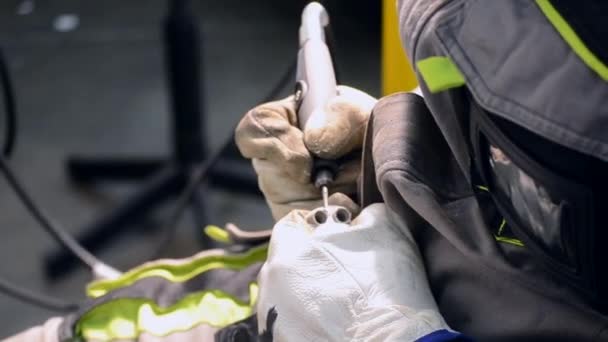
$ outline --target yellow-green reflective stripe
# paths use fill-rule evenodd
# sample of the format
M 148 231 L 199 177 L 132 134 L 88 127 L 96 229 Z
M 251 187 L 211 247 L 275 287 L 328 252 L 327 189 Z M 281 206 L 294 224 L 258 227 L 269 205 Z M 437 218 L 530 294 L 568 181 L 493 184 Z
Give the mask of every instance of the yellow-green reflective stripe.
M 599 75 L 604 81 L 608 81 L 608 68 L 583 42 L 572 28 L 553 6 L 549 0 L 536 0 L 537 5 L 538 5 L 543 13 L 565 41 L 582 60 L 585 64 Z
M 464 77 L 458 68 L 449 57 L 439 56 L 434 56 L 418 61 L 416 64 L 418 70 L 424 80 L 427 87 L 432 93 L 437 93 L 452 88 L 461 86 L 465 84 L 465 79 Z
M 209 255 L 181 264 L 160 264 L 156 263 L 148 265 L 144 264 L 125 273 L 120 277 L 116 279 L 101 280 L 90 283 L 87 287 L 87 295 L 94 298 L 102 296 L 113 290 L 131 285 L 137 281 L 147 277 L 158 276 L 173 282 L 184 282 L 212 269 L 223 268 L 237 270 L 241 270 L 257 262 L 261 262 L 266 261 L 268 245 L 264 245 L 250 249 L 244 253 L 236 254 L 214 255 Z
M 502 219 L 502 221 L 499 227 L 497 235 L 500 236 L 501 236 L 503 231 L 506 224 L 506 220 L 504 219 Z
M 211 225 L 207 225 L 204 229 L 205 234 L 217 242 L 226 243 L 226 244 L 231 243 L 231 239 L 229 233 L 225 230 L 217 226 Z
M 134 339 L 145 333 L 160 337 L 174 333 L 188 330 L 200 324 L 205 324 L 217 327 L 223 327 L 248 317 L 253 313 L 253 306 L 257 299 L 258 285 L 253 282 L 250 286 L 250 302 L 246 303 L 219 290 L 212 290 L 194 293 L 183 298 L 172 306 L 165 308 L 160 307 L 150 299 L 120 298 L 100 305 L 83 315 L 76 324 L 75 332 L 78 337 L 99 340 Z
M 485 186 L 477 185 L 476 187 L 480 190 L 484 191 L 489 192 L 489 188 Z
M 495 236 L 496 241 L 510 244 L 515 245 L 520 247 L 524 247 L 524 244 L 520 240 L 513 238 L 504 237 L 500 236 Z

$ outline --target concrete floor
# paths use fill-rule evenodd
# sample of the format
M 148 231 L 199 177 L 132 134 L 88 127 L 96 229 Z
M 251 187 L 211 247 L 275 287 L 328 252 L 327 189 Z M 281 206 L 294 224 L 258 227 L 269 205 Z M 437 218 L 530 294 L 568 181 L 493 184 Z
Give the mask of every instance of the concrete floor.
M 19 131 L 17 150 L 11 162 L 32 195 L 54 219 L 72 233 L 106 212 L 137 189 L 137 185 L 116 185 L 82 188 L 71 184 L 64 171 L 64 159 L 71 154 L 155 156 L 167 154 L 169 150 L 167 94 L 164 81 L 160 25 L 166 5 L 165 0 L 95 1 L 58 0 L 48 1 L 9 0 L 0 2 L 0 44 L 8 58 L 18 95 Z M 265 95 L 296 55 L 300 7 L 283 0 L 263 0 L 255 1 L 224 0 L 196 2 L 204 34 L 205 103 L 207 131 L 212 148 L 219 146 L 243 113 Z M 57 245 L 43 233 L 17 200 L 4 180 L 0 178 L 0 228 L 4 232 L 0 244 L 0 275 L 26 287 L 54 297 L 75 300 L 83 298 L 83 286 L 91 276 L 83 268 L 58 281 L 47 281 L 42 272 L 42 259 Z M 343 83 L 379 95 L 379 49 L 377 8 L 366 9 L 362 4 L 347 9 L 332 1 L 339 64 Z M 211 221 L 219 225 L 229 221 L 251 228 L 263 228 L 273 224 L 268 209 L 260 199 L 213 190 L 206 194 Z M 98 255 L 122 270 L 144 261 L 158 243 L 159 233 L 149 228 L 165 212 L 161 210 L 146 223 L 117 239 L 113 246 Z M 0 337 L 8 336 L 43 321 L 53 314 L 0 294 Z M 176 256 L 191 255 L 199 248 L 192 222 L 187 214 L 169 253 Z

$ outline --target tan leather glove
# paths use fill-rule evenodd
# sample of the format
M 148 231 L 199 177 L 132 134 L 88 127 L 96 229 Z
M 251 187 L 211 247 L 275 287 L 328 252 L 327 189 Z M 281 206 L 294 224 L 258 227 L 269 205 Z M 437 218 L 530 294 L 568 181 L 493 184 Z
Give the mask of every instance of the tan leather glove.
M 258 178 L 258 182 L 275 219 L 279 219 L 294 209 L 311 209 L 321 205 L 321 192 L 311 183 L 312 155 L 327 159 L 343 159 L 336 179 L 329 189 L 331 194 L 329 202 L 336 205 L 341 205 L 356 213 L 359 207 L 348 197 L 356 194 L 356 180 L 360 172 L 360 151 L 369 115 L 377 100 L 363 92 L 346 86 L 338 86 L 338 95 L 329 102 L 326 108 L 327 114 L 326 122 L 313 125 L 303 133 L 298 127 L 298 120 L 293 96 L 279 101 L 263 104 L 249 111 L 241 121 L 236 129 L 236 142 L 243 156 L 251 159 Z

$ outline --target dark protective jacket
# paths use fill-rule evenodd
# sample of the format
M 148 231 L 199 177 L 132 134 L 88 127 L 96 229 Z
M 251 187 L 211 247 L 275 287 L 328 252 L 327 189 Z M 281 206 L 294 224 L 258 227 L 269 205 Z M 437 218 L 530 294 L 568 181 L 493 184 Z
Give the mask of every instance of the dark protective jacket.
M 608 319 L 593 311 L 575 290 L 563 285 L 546 270 L 541 260 L 527 249 L 506 225 L 501 228 L 502 219 L 496 212 L 488 195 L 481 189 L 477 195 L 459 167 L 441 129 L 437 125 L 422 99 L 416 95 L 403 93 L 384 98 L 375 108 L 368 131 L 365 153 L 365 165 L 361 192 L 365 204 L 383 201 L 406 221 L 420 249 L 425 265 L 432 291 L 443 317 L 451 328 L 481 341 L 549 340 L 554 341 L 589 341 L 608 340 Z
M 547 267 L 545 256 L 529 249 L 497 212 L 483 185 L 471 178 L 471 159 L 467 144 L 469 107 L 472 100 L 488 111 L 496 113 L 545 137 L 581 152 L 605 158 L 606 132 L 592 122 L 605 123 L 606 115 L 597 115 L 599 110 L 606 114 L 608 95 L 604 71 L 563 34 L 563 24 L 555 20 L 556 7 L 547 1 L 399 1 L 401 30 L 407 52 L 415 68 L 425 100 L 410 94 L 398 94 L 382 99 L 374 110 L 368 129 L 364 154 L 365 163 L 361 193 L 363 205 L 382 200 L 406 221 L 421 250 L 434 296 L 447 323 L 454 329 L 480 340 L 505 341 L 524 340 L 579 341 L 608 340 L 608 319 L 592 309 L 591 301 Z

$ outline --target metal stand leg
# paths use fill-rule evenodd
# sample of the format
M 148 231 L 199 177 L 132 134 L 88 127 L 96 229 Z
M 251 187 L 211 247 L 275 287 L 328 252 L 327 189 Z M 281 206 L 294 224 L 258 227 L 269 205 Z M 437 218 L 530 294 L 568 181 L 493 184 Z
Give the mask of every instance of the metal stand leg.
M 70 175 L 75 181 L 90 182 L 104 180 L 119 181 L 143 179 L 155 176 L 144 188 L 112 212 L 82 230 L 84 233 L 77 239 L 88 249 L 95 251 L 108 244 L 111 240 L 175 195 L 183 190 L 193 166 L 205 160 L 207 147 L 204 135 L 204 121 L 201 112 L 202 91 L 200 82 L 201 70 L 199 23 L 190 10 L 191 0 L 169 0 L 169 13 L 164 24 L 164 37 L 167 66 L 167 76 L 171 98 L 172 122 L 173 154 L 169 160 L 112 158 L 99 159 L 85 158 L 73 158 L 68 161 L 67 168 Z M 231 160 L 221 160 L 210 173 L 210 185 L 244 193 L 259 194 L 255 174 L 248 162 Z M 52 278 L 61 276 L 72 270 L 75 264 L 72 255 L 62 250 L 52 252 L 46 261 L 46 274 Z M 198 230 L 208 223 L 203 196 L 199 193 L 194 200 L 194 210 Z M 233 148 L 232 155 L 239 153 Z
M 67 171 L 70 178 L 75 181 L 81 183 L 85 183 L 101 181 L 128 181 L 141 180 L 152 176 L 161 170 L 166 163 L 164 160 L 158 159 L 128 158 L 94 158 L 77 156 L 71 157 L 67 160 Z

